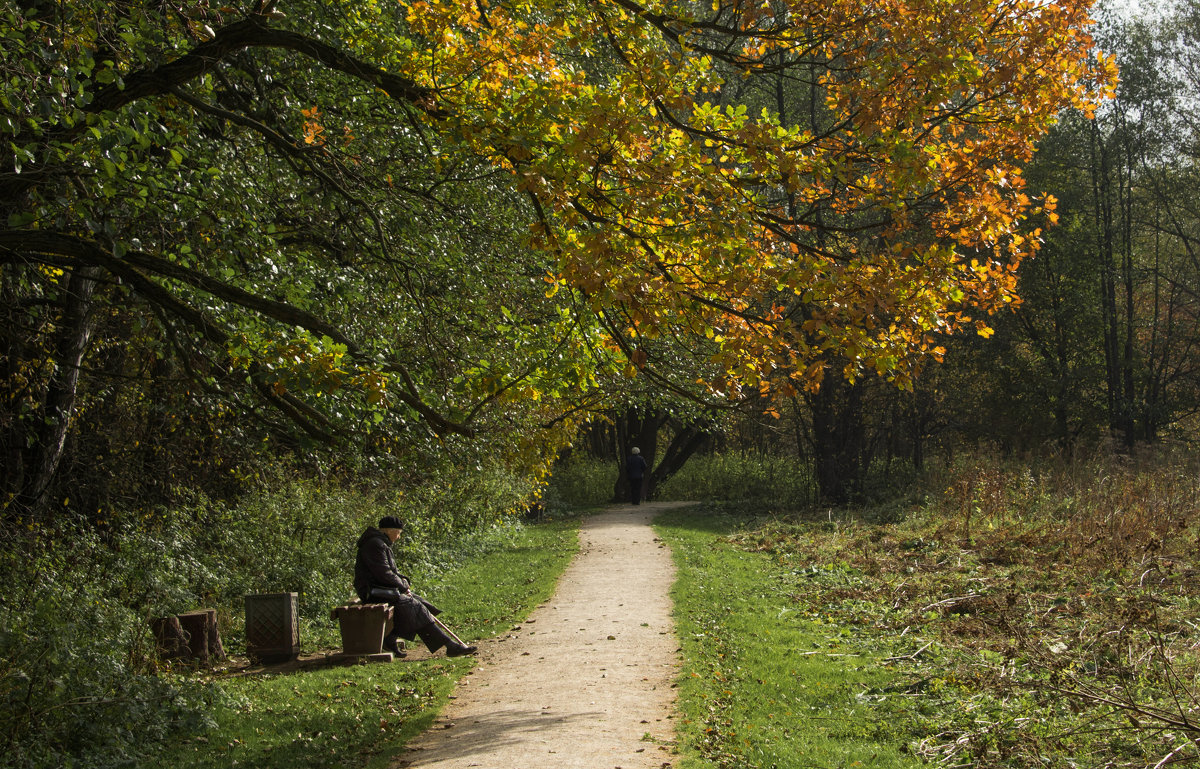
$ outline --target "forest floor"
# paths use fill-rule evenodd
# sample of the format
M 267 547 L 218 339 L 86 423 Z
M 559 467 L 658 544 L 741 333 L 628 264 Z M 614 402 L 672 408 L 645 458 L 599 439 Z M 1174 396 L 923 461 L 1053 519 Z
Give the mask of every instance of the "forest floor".
M 674 761 L 674 683 L 679 663 L 669 595 L 675 572 L 669 548 L 656 536 L 650 522 L 661 511 L 685 503 L 649 503 L 615 507 L 583 520 L 579 554 L 562 576 L 554 596 L 503 636 L 480 641 L 480 663 L 463 682 L 434 727 L 415 740 L 393 766 L 420 769 L 523 767 L 527 769 L 663 769 Z M 410 651 L 410 657 L 422 657 L 424 649 Z

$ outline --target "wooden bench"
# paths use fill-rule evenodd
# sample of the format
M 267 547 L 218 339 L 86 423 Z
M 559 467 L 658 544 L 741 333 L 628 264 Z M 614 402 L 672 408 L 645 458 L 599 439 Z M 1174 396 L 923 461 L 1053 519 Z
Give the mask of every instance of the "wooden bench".
M 390 604 L 382 603 L 365 604 L 356 598 L 350 602 L 334 608 L 331 612 L 331 618 L 338 620 L 341 634 L 342 651 L 339 657 L 377 659 L 381 661 L 392 661 L 393 655 L 382 650 L 383 640 L 387 632 L 391 629 L 393 608 Z

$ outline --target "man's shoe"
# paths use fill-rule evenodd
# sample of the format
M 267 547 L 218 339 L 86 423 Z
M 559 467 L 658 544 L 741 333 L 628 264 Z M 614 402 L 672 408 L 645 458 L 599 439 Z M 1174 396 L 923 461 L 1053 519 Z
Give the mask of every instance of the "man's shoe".
M 383 650 L 390 652 L 396 657 L 402 658 L 406 656 L 405 646 L 404 642 L 397 638 L 385 638 L 383 642 Z
M 477 646 L 471 645 L 469 646 L 452 642 L 446 646 L 446 657 L 455 657 L 472 655 L 477 652 Z

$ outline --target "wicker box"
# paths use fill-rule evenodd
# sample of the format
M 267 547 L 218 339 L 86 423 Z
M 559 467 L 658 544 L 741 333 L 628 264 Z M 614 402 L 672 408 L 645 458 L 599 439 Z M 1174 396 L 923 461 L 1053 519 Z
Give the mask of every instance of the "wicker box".
M 246 646 L 248 658 L 256 662 L 271 663 L 289 661 L 297 658 L 300 651 L 297 605 L 299 595 L 293 591 L 285 593 L 245 595 Z

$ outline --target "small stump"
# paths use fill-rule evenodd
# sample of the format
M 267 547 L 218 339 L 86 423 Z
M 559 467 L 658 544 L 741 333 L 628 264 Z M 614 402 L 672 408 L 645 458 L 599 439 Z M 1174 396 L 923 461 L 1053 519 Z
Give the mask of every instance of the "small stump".
M 342 655 L 347 656 L 378 655 L 382 652 L 382 644 L 392 613 L 392 606 L 388 604 L 354 604 L 335 607 L 330 615 L 339 621 L 342 643 Z
M 225 653 L 217 625 L 216 611 L 212 609 L 203 609 L 166 617 L 152 619 L 151 624 L 160 658 L 169 659 L 194 659 L 207 666 L 212 661 L 225 659 Z

